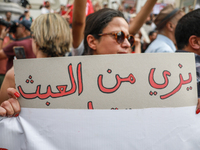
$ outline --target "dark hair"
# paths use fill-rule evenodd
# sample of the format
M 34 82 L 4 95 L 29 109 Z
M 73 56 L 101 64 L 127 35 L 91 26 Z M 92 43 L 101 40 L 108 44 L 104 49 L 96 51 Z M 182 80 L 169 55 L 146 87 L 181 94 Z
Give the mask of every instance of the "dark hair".
M 43 5 L 40 5 L 39 9 L 42 9 L 43 7 Z
M 150 31 L 148 35 L 148 36 L 152 36 L 154 32 L 155 33 L 158 31 L 154 30 L 152 31 Z
M 86 24 L 84 34 L 84 51 L 83 55 L 92 55 L 93 53 L 93 51 L 89 46 L 87 42 L 87 36 L 91 34 L 92 35 L 97 39 L 101 38 L 100 37 L 98 34 L 102 33 L 103 29 L 111 22 L 114 17 L 121 17 L 125 19 L 126 20 L 123 14 L 119 11 L 113 9 L 107 8 L 105 8 L 98 11 L 87 16 L 86 20 Z
M 199 37 L 200 37 L 200 28 L 199 30 L 200 22 L 200 9 L 198 9 L 191 12 L 190 12 L 181 18 L 178 23 L 175 30 L 175 37 L 178 49 L 181 50 L 186 46 L 188 45 L 189 40 L 190 36 L 195 35 Z

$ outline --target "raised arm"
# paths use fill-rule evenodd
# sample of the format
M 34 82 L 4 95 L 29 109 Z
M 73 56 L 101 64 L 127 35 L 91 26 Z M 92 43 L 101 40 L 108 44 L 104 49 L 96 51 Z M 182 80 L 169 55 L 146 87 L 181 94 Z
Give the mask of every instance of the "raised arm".
M 15 84 L 14 71 L 14 67 L 13 67 L 9 70 L 8 70 L 3 81 L 0 91 L 0 104 L 4 101 L 8 100 L 9 99 L 9 95 L 7 93 L 7 89 L 10 88 L 15 88 Z
M 2 59 L 6 59 L 7 57 L 3 50 L 3 45 L 4 37 L 5 39 L 7 32 L 8 34 L 9 29 L 5 29 L 7 28 L 6 27 L 2 28 L 0 36 L 0 61 Z
M 135 35 L 142 26 L 146 20 L 147 16 L 151 13 L 152 9 L 156 3 L 157 0 L 147 0 L 145 4 L 141 9 L 140 11 L 135 18 L 133 22 L 131 22 L 129 29 L 129 33 Z
M 79 46 L 84 37 L 85 20 L 86 18 L 86 6 L 87 0 L 74 0 L 73 16 L 72 27 L 73 43 L 73 47 L 76 48 Z

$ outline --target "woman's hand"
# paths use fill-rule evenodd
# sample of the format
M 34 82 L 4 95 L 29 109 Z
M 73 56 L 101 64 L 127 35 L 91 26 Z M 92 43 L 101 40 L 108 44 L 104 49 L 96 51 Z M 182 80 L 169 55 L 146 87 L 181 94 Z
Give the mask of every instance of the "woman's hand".
M 198 98 L 198 101 L 196 109 L 196 114 L 199 114 L 200 112 L 200 98 Z
M 17 91 L 17 90 L 13 88 L 9 88 L 8 87 L 7 92 L 10 98 L 7 100 L 1 103 L 0 108 L 0 116 L 6 117 L 4 116 L 10 117 L 14 117 L 12 116 L 16 117 L 18 116 L 21 110 L 20 105 L 17 99 L 17 98 L 21 96 L 20 95 Z
M 141 42 L 140 38 L 136 36 L 135 39 L 135 53 L 141 53 Z

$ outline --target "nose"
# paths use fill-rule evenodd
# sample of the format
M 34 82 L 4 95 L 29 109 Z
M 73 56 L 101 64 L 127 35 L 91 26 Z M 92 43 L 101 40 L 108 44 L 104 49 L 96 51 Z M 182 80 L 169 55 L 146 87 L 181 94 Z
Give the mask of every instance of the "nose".
M 124 41 L 121 46 L 124 48 L 130 48 L 131 46 L 127 38 L 125 38 Z

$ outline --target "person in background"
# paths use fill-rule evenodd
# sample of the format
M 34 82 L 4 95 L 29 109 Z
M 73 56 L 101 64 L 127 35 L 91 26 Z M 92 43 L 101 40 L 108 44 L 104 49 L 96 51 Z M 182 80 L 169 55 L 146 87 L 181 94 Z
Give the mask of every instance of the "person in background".
M 135 20 L 131 23 L 130 24 L 129 29 L 129 33 L 134 35 L 137 34 L 141 27 L 144 23 L 145 22 L 147 17 L 151 12 L 151 11 L 156 3 L 158 1 L 156 0 L 150 0 L 146 1 L 146 2 L 137 15 L 134 19 Z
M 5 30 L 7 28 L 5 27 L 3 28 L 0 37 L 0 60 L 8 58 L 7 67 L 7 72 L 13 65 L 13 61 L 15 54 L 13 50 L 13 47 L 18 46 L 23 46 L 25 51 L 26 58 L 35 58 L 35 56 L 32 50 L 32 40 L 30 36 L 30 30 L 31 22 L 26 20 L 23 20 L 18 23 L 17 24 L 16 30 L 14 34 L 16 39 L 17 40 L 10 43 L 10 44 L 3 48 L 3 41 L 9 31 L 9 29 Z
M 70 27 L 72 28 L 72 24 L 73 16 L 73 5 L 71 4 L 67 4 L 67 10 L 69 17 L 68 21 L 69 20 Z
M 31 27 L 32 35 L 32 47 L 33 51 L 36 56 L 36 58 L 57 57 L 62 57 L 64 56 L 66 52 L 68 52 L 71 45 L 72 37 L 71 39 L 71 34 L 68 22 L 62 17 L 60 15 L 53 13 L 49 13 L 51 14 L 43 14 L 36 18 Z M 0 103 L 4 101 L 9 98 L 7 94 L 7 88 L 11 87 L 15 88 L 14 72 L 14 68 L 12 67 L 6 74 L 2 87 L 0 91 Z
M 174 53 L 176 50 L 176 44 L 175 37 L 174 35 L 176 26 L 179 20 L 184 14 L 185 13 L 178 9 L 175 9 L 172 5 L 168 5 L 160 11 L 160 12 L 154 21 L 157 27 L 156 26 L 156 30 L 158 30 L 158 34 L 156 39 L 150 44 L 145 52 L 146 53 Z
M 10 22 L 11 21 L 12 13 L 8 11 L 8 12 L 5 13 L 6 18 L 4 19 L 8 22 Z
M 105 1 L 103 3 L 103 8 L 108 8 L 108 3 L 109 2 Z
M 47 0 L 44 1 L 44 6 L 41 10 L 41 14 L 54 13 L 54 11 L 55 10 L 51 9 L 50 2 Z
M 119 4 L 118 10 L 122 12 L 124 11 L 124 6 L 125 2 L 126 1 L 122 0 L 120 6 Z
M 21 3 L 22 7 L 27 8 L 27 6 L 28 6 L 30 10 L 31 6 L 28 0 L 21 0 Z
M 122 12 L 123 12 L 124 8 L 122 5 L 119 5 L 118 10 Z
M 39 7 L 40 11 L 43 7 L 43 5 L 40 5 Z
M 150 43 L 154 41 L 156 39 L 157 35 L 157 31 L 155 30 L 151 31 L 150 31 L 148 35 L 150 40 Z
M 95 1 L 95 4 L 93 5 L 94 11 L 95 12 L 101 9 L 102 9 L 101 6 L 98 1 Z
M 7 59 L 2 59 L 4 60 L 0 60 L 0 89 L 5 76 L 6 70 Z M 5 44 L 8 42 L 10 41 L 8 41 L 9 37 L 6 37 L 3 41 L 3 47 L 5 47 Z M 0 36 L 1 34 L 2 28 L 4 28 L 3 25 L 0 25 Z
M 135 35 L 141 39 L 141 32 L 139 32 L 139 31 L 141 27 L 144 23 L 145 22 L 148 15 L 150 14 L 152 9 L 157 1 L 155 0 L 148 0 L 145 4 L 141 9 L 139 13 L 135 16 L 137 17 L 134 17 L 134 22 L 133 20 L 130 24 L 129 22 L 129 33 Z M 141 47 L 141 52 L 143 52 L 143 50 Z
M 66 7 L 63 5 L 61 5 L 60 8 L 60 12 L 59 13 L 62 17 L 68 21 L 69 24 L 70 18 L 69 12 L 72 10 L 68 9 L 66 11 Z
M 195 55 L 196 67 L 197 82 L 198 92 L 198 100 L 199 102 L 197 106 L 196 114 L 200 113 L 200 31 L 199 27 L 200 17 L 200 9 L 198 9 L 191 12 L 190 12 L 181 18 L 178 23 L 175 30 L 175 37 L 177 44 L 177 48 L 179 49 L 175 52 L 191 52 L 197 54 Z
M 119 9 L 120 4 L 116 1 L 112 1 L 111 4 L 111 8 L 116 10 L 120 10 Z
M 148 43 L 145 42 L 142 47 L 144 53 L 145 51 L 148 47 L 157 37 L 157 31 L 155 30 L 152 31 L 150 31 L 148 35 L 150 42 Z
M 143 25 L 142 27 L 146 33 L 147 35 L 150 31 L 154 30 L 151 25 L 152 23 L 151 15 L 149 15 L 146 19 L 146 21 Z
M 61 4 L 59 13 L 61 16 L 66 14 L 67 13 L 65 5 L 62 5 Z
M 130 15 L 129 17 L 130 13 L 130 7 L 127 3 L 127 5 L 124 5 L 123 13 L 127 21 L 129 22 L 129 21 L 130 17 L 129 19 Z
M 27 20 L 31 22 L 32 24 L 33 20 L 31 16 L 30 18 L 30 14 L 29 9 L 25 9 L 24 11 L 24 15 L 20 16 L 19 20 L 22 21 L 23 20 Z
M 130 25 L 132 23 L 137 15 L 136 13 L 132 13 L 134 14 L 130 14 L 129 17 L 130 18 L 129 23 Z

